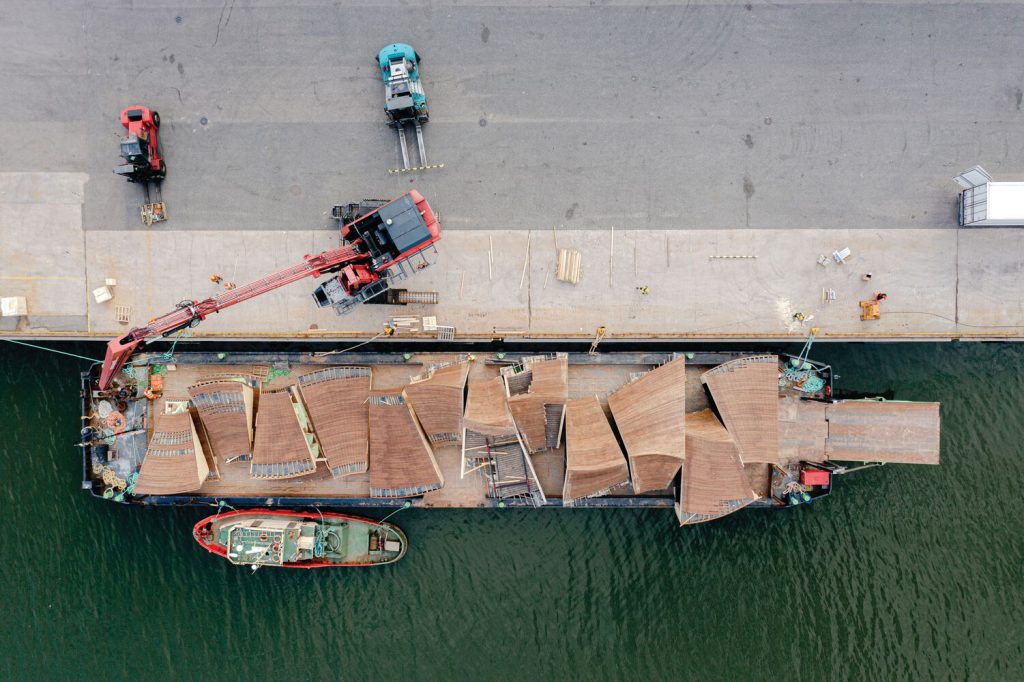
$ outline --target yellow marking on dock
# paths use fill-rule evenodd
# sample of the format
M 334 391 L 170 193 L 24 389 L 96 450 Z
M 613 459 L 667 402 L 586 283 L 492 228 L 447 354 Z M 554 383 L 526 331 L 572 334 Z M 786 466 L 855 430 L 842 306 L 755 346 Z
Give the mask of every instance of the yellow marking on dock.
M 387 172 L 390 174 L 400 174 L 437 169 L 441 169 L 445 167 L 444 163 L 439 164 L 435 164 L 423 166 L 419 166 L 408 168 L 389 168 Z

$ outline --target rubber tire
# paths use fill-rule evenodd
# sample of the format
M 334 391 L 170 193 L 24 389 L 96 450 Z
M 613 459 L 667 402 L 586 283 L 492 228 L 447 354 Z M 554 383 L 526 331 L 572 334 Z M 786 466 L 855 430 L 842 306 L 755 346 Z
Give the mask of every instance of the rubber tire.
M 158 112 L 153 110 L 152 115 L 152 116 L 155 128 L 158 129 L 160 128 L 160 117 Z
M 165 161 L 161 160 L 160 163 L 158 173 L 158 178 L 162 180 L 166 177 L 166 173 L 167 167 Z

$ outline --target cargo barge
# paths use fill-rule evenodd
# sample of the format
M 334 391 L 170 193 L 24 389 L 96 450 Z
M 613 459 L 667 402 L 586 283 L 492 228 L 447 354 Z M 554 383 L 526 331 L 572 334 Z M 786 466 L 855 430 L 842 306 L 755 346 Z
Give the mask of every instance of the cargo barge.
M 862 467 L 890 463 L 939 464 L 939 404 L 833 398 L 833 368 L 802 356 L 730 352 L 656 353 L 412 353 L 218 353 L 138 354 L 105 391 L 99 389 L 99 365 L 81 376 L 83 487 L 98 497 L 126 504 L 342 508 L 661 507 L 674 509 L 681 525 L 708 521 L 744 508 L 796 506 L 830 494 L 839 475 Z

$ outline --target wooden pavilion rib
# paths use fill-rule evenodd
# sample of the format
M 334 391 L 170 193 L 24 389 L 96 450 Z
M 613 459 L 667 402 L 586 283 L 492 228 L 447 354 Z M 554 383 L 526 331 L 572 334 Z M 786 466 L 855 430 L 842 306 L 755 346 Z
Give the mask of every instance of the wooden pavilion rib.
M 569 504 L 579 499 L 607 494 L 614 488 L 629 482 L 629 473 L 627 463 L 598 399 L 594 396 L 567 401 L 566 411 L 566 472 L 563 491 L 563 504 Z
M 752 490 L 739 455 L 739 448 L 733 436 L 725 429 L 711 410 L 705 410 L 686 415 L 686 427 L 687 453 L 681 479 L 680 496 L 675 507 L 681 525 L 703 522 L 732 513 L 756 500 L 758 495 Z
M 171 495 L 195 491 L 200 488 L 210 472 L 199 439 L 189 412 L 168 415 L 162 414 L 156 417 L 154 434 L 148 446 L 134 490 L 135 495 Z
M 311 474 L 315 469 L 315 459 L 307 433 L 301 424 L 295 407 L 297 399 L 290 390 L 261 393 L 255 433 L 255 442 L 250 474 L 253 478 L 268 479 L 288 479 Z
M 413 379 L 405 389 L 405 393 L 420 423 L 431 442 L 437 444 L 443 443 L 458 444 L 462 436 L 465 386 L 469 372 L 469 361 L 462 361 L 430 369 L 425 377 Z
M 724 363 L 702 374 L 702 382 L 707 385 L 724 424 L 735 439 L 743 462 L 778 463 L 778 422 L 779 368 L 778 357 L 774 355 L 763 355 L 743 358 Z
M 428 440 L 401 391 L 375 391 L 370 395 L 369 404 L 370 459 L 369 477 L 370 496 L 379 498 L 410 497 L 441 488 L 445 482 Z
M 251 456 L 253 448 L 253 389 L 242 377 L 230 380 L 203 381 L 188 387 L 188 393 L 203 425 L 215 464 L 222 464 L 239 458 L 247 459 Z
M 503 379 L 499 376 L 488 380 L 469 383 L 465 414 L 463 421 L 465 430 L 487 436 L 515 436 L 517 432 L 516 426 L 507 404 Z
M 938 465 L 940 442 L 940 416 L 938 403 L 916 403 L 889 401 L 843 401 L 827 406 L 825 414 L 828 421 L 828 436 L 826 447 L 828 458 L 834 460 Z
M 568 396 L 568 355 L 560 352 L 556 357 L 540 356 L 523 358 L 522 365 L 515 368 L 504 368 L 502 372 L 509 408 L 527 449 L 531 453 L 558 447 L 564 420 L 564 411 Z
M 470 383 L 464 421 L 461 463 L 461 474 L 463 478 L 472 471 L 480 471 L 489 482 L 489 495 L 503 499 L 520 496 L 542 501 L 543 494 L 530 456 L 527 452 L 508 405 L 504 380 L 500 375 L 490 380 Z
M 329 367 L 299 376 L 298 380 L 300 391 L 309 413 L 320 446 L 332 476 L 336 477 L 365 472 L 369 461 L 369 416 L 368 399 L 371 387 L 371 370 L 367 367 Z
M 685 397 L 685 359 L 679 358 L 657 368 L 624 386 L 608 396 L 608 404 L 617 427 L 627 449 L 634 491 L 638 494 L 669 487 L 682 466 L 686 450 L 685 424 L 686 420 Z

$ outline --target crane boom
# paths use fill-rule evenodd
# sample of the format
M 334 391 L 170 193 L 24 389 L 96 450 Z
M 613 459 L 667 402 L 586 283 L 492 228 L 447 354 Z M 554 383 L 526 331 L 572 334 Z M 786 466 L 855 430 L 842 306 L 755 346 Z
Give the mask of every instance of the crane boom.
M 234 305 L 308 277 L 315 277 L 361 258 L 357 242 L 313 256 L 306 255 L 303 262 L 283 269 L 256 280 L 200 301 L 184 301 L 173 311 L 150 321 L 147 325 L 132 330 L 126 334 L 109 341 L 100 379 L 100 389 L 106 388 L 112 379 L 121 369 L 137 346 L 147 339 L 157 336 L 164 336 L 196 324 L 210 315 Z
M 342 271 L 338 285 L 346 296 L 355 297 L 363 290 L 387 277 L 389 269 L 424 251 L 440 238 L 440 230 L 436 217 L 423 197 L 415 190 L 357 218 L 341 230 L 348 244 L 314 255 L 306 255 L 301 262 L 237 287 L 199 301 L 191 300 L 181 301 L 176 309 L 108 342 L 98 386 L 100 390 L 106 390 L 138 346 L 149 338 L 164 336 L 197 324 L 209 315 L 305 278 Z

